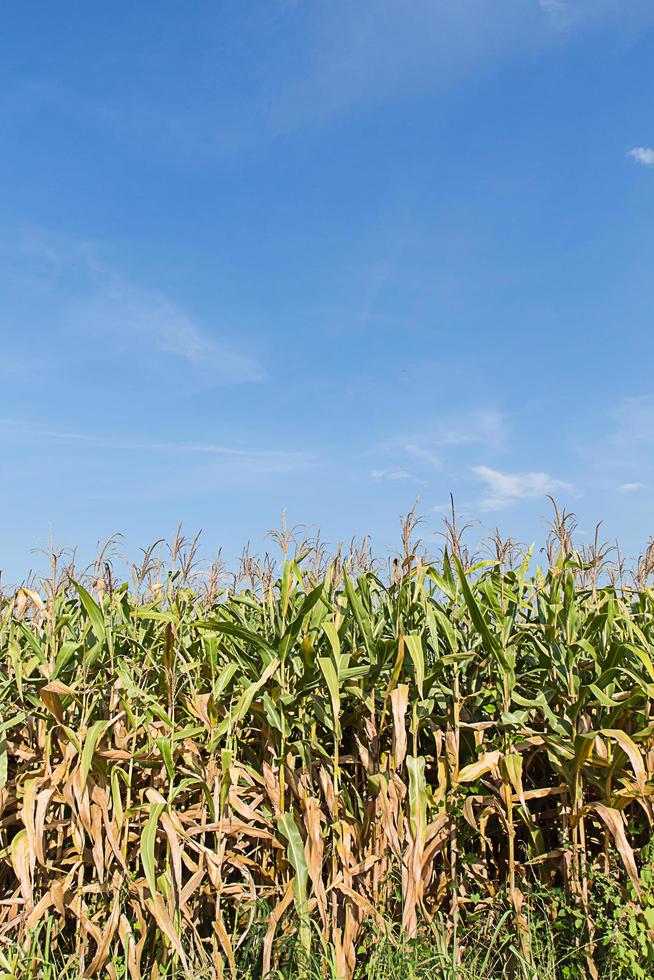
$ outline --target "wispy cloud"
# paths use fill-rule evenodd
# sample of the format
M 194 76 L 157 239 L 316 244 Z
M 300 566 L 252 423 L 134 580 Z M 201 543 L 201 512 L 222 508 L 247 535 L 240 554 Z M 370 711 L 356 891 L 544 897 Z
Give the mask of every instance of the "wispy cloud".
M 462 413 L 456 417 L 444 417 L 425 426 L 422 432 L 391 439 L 378 446 L 376 450 L 396 460 L 407 460 L 424 471 L 437 471 L 443 469 L 448 453 L 461 447 L 480 445 L 496 449 L 501 448 L 506 438 L 506 424 L 503 414 L 493 409 L 481 409 Z M 398 462 L 392 469 L 402 469 Z
M 314 125 L 340 113 L 412 92 L 451 86 L 470 73 L 481 71 L 506 57 L 516 48 L 538 50 L 562 32 L 585 29 L 599 22 L 611 20 L 631 25 L 648 24 L 653 18 L 650 0 L 591 0 L 503 0 L 499 18 L 497 0 L 413 0 L 377 0 L 376 4 L 353 3 L 348 0 L 334 0 L 327 4 L 299 4 L 287 11 L 287 29 L 291 29 L 296 17 L 303 17 L 307 41 L 297 61 L 301 67 L 297 75 L 286 76 L 270 106 L 269 126 L 280 132 L 304 125 Z
M 568 483 L 562 480 L 554 478 L 547 473 L 538 471 L 509 473 L 494 469 L 484 465 L 473 467 L 473 473 L 486 484 L 487 492 L 480 502 L 479 507 L 485 511 L 503 509 L 521 499 L 540 497 L 561 491 L 573 492 L 573 487 Z
M 549 20 L 555 29 L 566 31 L 574 28 L 580 29 L 608 19 L 622 20 L 633 27 L 642 23 L 646 25 L 652 18 L 652 9 L 649 0 L 632 0 L 628 5 L 622 0 L 538 0 L 539 7 Z
M 643 166 L 651 168 L 654 167 L 654 149 L 647 147 L 634 147 L 628 151 L 627 155 Z
M 269 123 L 274 131 L 283 132 L 308 124 L 313 125 L 355 108 L 374 105 L 382 100 L 447 85 L 477 68 L 500 58 L 516 44 L 540 43 L 543 28 L 534 7 L 523 0 L 505 0 L 504 15 L 499 28 L 494 0 L 461 0 L 454 4 L 444 0 L 381 0 L 373 5 L 335 0 L 331 4 L 298 6 L 289 19 L 288 29 L 296 16 L 303 17 L 307 41 L 302 52 L 300 71 L 286 77 L 270 107 Z M 306 9 L 311 9 L 311 18 L 306 18 Z
M 226 15 L 219 3 L 211 13 L 189 13 L 188 20 L 202 38 L 191 65 L 182 62 L 175 31 L 164 32 L 157 50 L 134 66 L 132 58 L 119 63 L 125 85 L 99 88 L 70 84 L 45 69 L 38 82 L 22 80 L 12 86 L 10 108 L 22 124 L 27 117 L 36 129 L 42 117 L 68 119 L 72 111 L 77 121 L 151 153 L 153 145 L 173 157 L 194 158 L 238 153 L 304 126 L 316 126 L 348 112 L 376 106 L 384 100 L 451 87 L 461 79 L 494 66 L 517 50 L 538 52 L 562 32 L 610 19 L 629 25 L 652 22 L 652 0 L 501 0 L 405 0 L 377 0 L 373 3 L 332 0 L 328 3 L 309 3 L 302 0 L 277 0 L 267 4 L 248 4 L 248 16 Z M 161 75 L 172 67 L 185 70 L 185 85 L 161 85 Z M 222 47 L 222 38 L 236 33 L 239 39 L 238 53 L 246 55 L 235 61 Z M 257 72 L 246 70 L 256 60 Z
M 82 333 L 90 332 L 95 339 L 96 350 L 125 352 L 137 350 L 147 354 L 162 354 L 181 361 L 194 371 L 212 379 L 214 383 L 241 383 L 262 381 L 267 376 L 261 364 L 253 357 L 238 351 L 229 341 L 209 333 L 159 291 L 141 288 L 110 272 L 101 271 L 96 277 L 97 288 L 83 300 L 71 304 L 66 313 L 67 324 Z
M 0 419 L 0 434 L 18 439 L 23 443 L 30 440 L 34 441 L 67 443 L 72 446 L 93 448 L 120 453 L 140 454 L 144 453 L 212 457 L 243 464 L 255 465 L 263 470 L 290 471 L 319 465 L 320 460 L 316 452 L 290 451 L 280 449 L 225 445 L 217 443 L 194 441 L 169 441 L 143 437 L 127 438 L 120 436 L 57 429 L 12 419 Z
M 601 481 L 608 492 L 633 493 L 651 486 L 654 475 L 654 396 L 647 394 L 627 396 L 617 401 L 607 414 L 600 440 L 588 438 L 578 451 L 590 469 Z
M 567 0 L 538 0 L 541 9 L 552 21 L 558 27 L 566 27 L 569 25 L 571 13 L 571 6 Z
M 83 242 L 63 241 L 52 235 L 32 233 L 0 241 L 3 264 L 2 280 L 6 288 L 5 312 L 0 318 L 0 326 L 11 317 L 13 329 L 7 333 L 18 347 L 22 335 L 35 320 L 52 345 L 50 363 L 62 365 L 102 363 L 104 377 L 111 377 L 107 365 L 118 363 L 123 367 L 141 362 L 149 372 L 176 366 L 212 384 L 257 382 L 266 379 L 265 369 L 257 357 L 243 350 L 222 324 L 205 325 L 181 307 L 163 290 L 134 282 L 98 256 L 97 249 Z M 23 330 L 15 330 L 17 321 L 23 325 Z
M 445 420 L 436 427 L 434 438 L 437 444 L 444 447 L 451 446 L 469 445 L 483 443 L 493 448 L 500 448 L 504 443 L 506 436 L 506 423 L 503 414 L 493 409 L 482 409 L 463 414 L 458 418 Z
M 403 469 L 375 469 L 370 472 L 371 479 L 377 482 L 386 481 L 402 481 L 418 483 L 425 483 L 413 474 Z
M 417 441 L 410 441 L 408 442 L 402 442 L 397 445 L 402 454 L 414 462 L 414 463 L 429 469 L 437 470 L 442 467 L 442 455 L 434 449 L 434 444 Z

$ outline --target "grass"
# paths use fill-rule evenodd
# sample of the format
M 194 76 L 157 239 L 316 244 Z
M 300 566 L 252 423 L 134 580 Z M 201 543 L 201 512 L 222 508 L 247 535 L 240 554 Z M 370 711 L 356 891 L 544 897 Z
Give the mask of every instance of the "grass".
M 53 554 L 50 579 L 11 591 L 0 599 L 0 977 L 16 977 L 285 977 L 380 978 L 384 977 L 654 977 L 654 887 L 650 844 L 654 787 L 654 592 L 650 586 L 652 548 L 642 558 L 631 581 L 597 541 L 584 551 L 574 547 L 572 515 L 556 511 L 543 569 L 511 543 L 495 537 L 490 555 L 478 560 L 467 552 L 453 513 L 438 561 L 420 553 L 413 514 L 403 524 L 402 551 L 384 573 L 364 544 L 329 557 L 319 541 L 301 541 L 284 526 L 276 536 L 281 563 L 244 554 L 239 576 L 226 588 L 219 563 L 200 576 L 196 541 L 177 536 L 165 567 L 156 548 L 146 551 L 129 584 L 117 580 L 109 546 L 85 576 Z

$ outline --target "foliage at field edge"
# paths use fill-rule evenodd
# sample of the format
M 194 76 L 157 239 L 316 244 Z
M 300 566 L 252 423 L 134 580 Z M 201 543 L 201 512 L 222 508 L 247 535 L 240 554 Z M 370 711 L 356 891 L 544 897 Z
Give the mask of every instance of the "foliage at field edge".
M 284 559 L 278 576 L 250 566 L 250 582 L 238 590 L 192 590 L 183 566 L 157 583 L 147 569 L 132 589 L 114 582 L 108 562 L 84 586 L 72 576 L 17 590 L 2 600 L 0 633 L 0 967 L 9 978 L 34 935 L 47 928 L 47 950 L 86 977 L 214 976 L 271 976 L 293 963 L 298 976 L 322 961 L 339 980 L 360 976 L 376 953 L 371 934 L 389 951 L 437 937 L 444 976 L 456 975 L 470 930 L 489 952 L 475 975 L 535 975 L 534 896 L 561 964 L 556 976 L 654 976 L 654 899 L 650 845 L 654 783 L 654 594 L 643 575 L 634 587 L 601 579 L 602 553 L 581 554 L 571 545 L 564 516 L 545 571 L 500 545 L 491 559 L 472 562 L 454 533 L 438 564 L 421 560 L 405 537 L 404 554 L 384 580 L 361 551 L 357 561 L 318 562 L 305 550 Z

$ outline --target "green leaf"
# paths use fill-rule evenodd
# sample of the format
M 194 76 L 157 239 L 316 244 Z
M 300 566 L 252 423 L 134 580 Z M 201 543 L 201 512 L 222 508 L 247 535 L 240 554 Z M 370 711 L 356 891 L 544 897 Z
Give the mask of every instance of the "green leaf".
M 371 619 L 362 602 L 347 573 L 343 571 L 344 585 L 348 601 L 356 621 L 363 636 L 366 648 L 372 664 L 376 666 L 378 661 L 378 649 L 373 634 Z
M 445 635 L 449 649 L 453 653 L 457 652 L 458 646 L 456 638 L 456 634 L 448 618 L 435 603 L 430 602 L 427 608 L 429 614 L 434 616 Z
M 237 624 L 221 621 L 203 621 L 196 624 L 199 627 L 212 630 L 231 637 L 237 638 L 261 651 L 270 659 L 276 658 L 276 652 L 264 638 L 255 632 Z
M 324 590 L 324 585 L 321 583 L 308 594 L 304 599 L 296 616 L 284 633 L 280 641 L 277 653 L 280 658 L 284 660 L 288 654 L 299 633 L 306 618 L 316 604 L 320 599 Z
M 335 734 L 338 739 L 341 738 L 340 715 L 340 699 L 339 682 L 336 670 L 333 661 L 327 657 L 320 657 L 318 661 L 319 666 L 327 684 L 330 696 Z
M 238 664 L 232 663 L 225 666 L 222 670 L 219 675 L 213 691 L 213 695 L 216 702 L 219 702 L 223 693 L 229 685 L 232 679 L 239 669 Z
M 174 783 L 175 768 L 172 750 L 172 739 L 169 737 L 162 737 L 156 740 L 156 744 L 161 754 L 171 785 Z
M 146 607 L 142 607 L 135 610 L 136 617 L 141 620 L 150 621 L 160 621 L 170 623 L 175 623 L 178 619 L 172 612 L 156 610 Z
M 94 723 L 89 729 L 84 740 L 80 765 L 81 779 L 82 785 L 84 785 L 92 765 L 93 758 L 97 744 L 106 730 L 110 723 L 108 720 L 102 720 Z
M 464 598 L 469 612 L 475 626 L 482 639 L 486 651 L 492 654 L 497 658 L 504 670 L 509 670 L 510 666 L 497 640 L 492 634 L 470 588 L 466 574 L 459 560 L 455 556 L 455 561 Z
M 8 763 L 7 742 L 4 737 L 0 739 L 0 790 L 4 789 L 7 783 L 8 769 Z
M 425 761 L 424 757 L 407 756 L 406 761 L 409 777 L 409 795 L 410 829 L 414 842 L 423 839 L 426 829 L 426 820 L 427 798 L 425 772 Z
M 275 658 L 266 668 L 260 679 L 248 686 L 241 696 L 235 707 L 216 729 L 215 736 L 211 744 L 211 751 L 215 750 L 219 740 L 222 736 L 240 722 L 246 715 L 256 695 L 280 666 L 280 660 Z
M 277 824 L 280 832 L 287 840 L 287 858 L 295 873 L 293 888 L 294 900 L 296 911 L 300 920 L 300 938 L 305 951 L 309 953 L 311 938 L 307 893 L 308 879 L 308 868 L 302 838 L 298 829 L 292 812 L 285 812 L 278 817 Z
M 149 816 L 142 832 L 140 846 L 140 857 L 147 883 L 153 898 L 156 898 L 155 848 L 157 828 L 160 816 L 166 805 L 162 803 L 149 803 Z
M 422 637 L 418 634 L 407 634 L 405 637 L 405 644 L 412 659 L 416 684 L 420 698 L 422 699 L 424 695 L 423 690 L 424 686 L 425 670 L 424 655 L 422 641 Z
M 268 692 L 264 692 L 262 700 L 267 719 L 271 727 L 275 729 L 284 735 L 285 733 L 285 727 L 282 714 L 280 712 L 273 702 Z
M 340 657 L 341 649 L 340 639 L 336 625 L 333 621 L 325 621 L 322 625 L 323 630 L 328 638 L 335 661 Z
M 106 635 L 103 611 L 87 591 L 79 584 L 71 580 L 74 587 L 78 593 L 83 607 L 91 623 L 96 639 L 100 642 L 104 642 Z

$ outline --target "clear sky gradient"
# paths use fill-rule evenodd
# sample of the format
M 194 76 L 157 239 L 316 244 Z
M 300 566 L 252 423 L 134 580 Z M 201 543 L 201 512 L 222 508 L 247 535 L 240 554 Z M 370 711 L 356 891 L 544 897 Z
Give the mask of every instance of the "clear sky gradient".
M 44 2 L 4 5 L 0 37 L 0 565 L 12 581 L 40 562 L 32 552 L 50 536 L 90 557 L 98 540 L 121 529 L 131 554 L 184 521 L 189 530 L 204 529 L 205 550 L 234 556 L 249 538 L 256 549 L 285 506 L 291 521 L 319 524 L 329 542 L 370 531 L 380 552 L 397 544 L 398 517 L 419 497 L 427 536 L 436 534 L 450 490 L 466 516 L 480 519 L 475 536 L 496 525 L 524 541 L 541 540 L 548 492 L 575 511 L 587 541 L 597 521 L 633 556 L 654 532 L 654 340 L 654 5 L 648 0 L 294 0 L 59 4 Z

